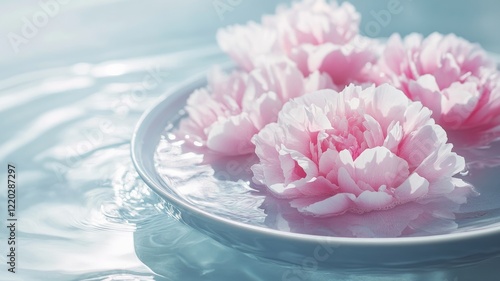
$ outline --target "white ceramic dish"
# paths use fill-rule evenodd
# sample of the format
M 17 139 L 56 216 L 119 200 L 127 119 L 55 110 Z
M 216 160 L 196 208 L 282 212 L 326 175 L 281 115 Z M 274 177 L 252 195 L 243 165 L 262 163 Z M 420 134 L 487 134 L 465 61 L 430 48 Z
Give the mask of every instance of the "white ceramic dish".
M 180 197 L 167 186 L 155 170 L 154 154 L 162 133 L 167 125 L 185 105 L 186 100 L 194 90 L 206 85 L 206 75 L 202 74 L 189 80 L 165 94 L 156 105 L 143 114 L 132 138 L 131 153 L 134 165 L 142 178 L 151 188 L 168 202 L 180 220 L 197 230 L 230 247 L 238 249 L 255 257 L 299 265 L 312 264 L 321 268 L 355 269 L 364 270 L 398 270 L 441 268 L 464 265 L 495 257 L 500 255 L 500 226 L 496 224 L 490 227 L 483 227 L 458 233 L 419 237 L 395 238 L 347 238 L 318 236 L 285 232 L 247 224 L 227 219 L 210 213 L 197 207 Z

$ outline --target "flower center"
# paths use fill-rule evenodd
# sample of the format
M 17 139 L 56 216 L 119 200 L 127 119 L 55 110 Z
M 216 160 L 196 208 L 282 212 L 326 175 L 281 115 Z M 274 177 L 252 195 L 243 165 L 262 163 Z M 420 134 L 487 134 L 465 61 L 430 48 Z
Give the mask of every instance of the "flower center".
M 347 149 L 355 160 L 367 147 L 366 141 L 364 135 L 366 129 L 364 125 L 364 118 L 356 113 L 356 115 L 347 117 L 343 116 L 336 116 L 332 121 L 332 128 L 330 129 L 324 130 L 322 136 L 318 136 L 318 147 L 324 152 L 329 149 L 334 149 L 339 152 Z

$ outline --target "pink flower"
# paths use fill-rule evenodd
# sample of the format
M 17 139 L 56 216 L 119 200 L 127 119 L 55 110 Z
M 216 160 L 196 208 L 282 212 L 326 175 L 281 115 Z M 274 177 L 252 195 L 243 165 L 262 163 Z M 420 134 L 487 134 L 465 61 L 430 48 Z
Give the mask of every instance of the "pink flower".
M 423 201 L 444 196 L 458 203 L 464 203 L 468 194 L 472 192 L 472 187 L 454 176 L 465 168 L 464 159 L 452 151 L 452 145 L 447 143 L 446 132 L 430 118 L 431 112 L 420 103 L 411 101 L 400 91 L 388 85 L 364 89 L 351 85 L 339 93 L 332 90 L 324 90 L 309 94 L 286 103 L 279 114 L 278 121 L 263 128 L 253 139 L 260 162 L 252 167 L 255 183 L 265 185 L 276 197 L 292 199 L 290 205 L 305 214 L 322 217 L 336 215 L 349 211 L 360 213 L 391 208 L 410 201 Z
M 252 22 L 244 26 L 233 26 L 219 31 L 217 37 L 220 47 L 226 52 L 243 68 L 248 71 L 254 68 L 262 60 L 274 56 L 285 56 L 295 62 L 304 75 L 317 71 L 328 73 L 336 85 L 344 86 L 353 81 L 366 82 L 366 65 L 376 60 L 377 45 L 374 41 L 363 37 L 358 34 L 360 16 L 352 5 L 346 2 L 339 5 L 335 2 L 328 3 L 324 0 L 304 0 L 304 1 L 292 4 L 290 8 L 283 6 L 278 9 L 275 15 L 264 16 L 261 24 Z
M 263 26 L 276 30 L 277 37 L 279 44 L 286 52 L 290 52 L 295 47 L 302 44 L 319 45 L 329 43 L 340 45 L 345 45 L 352 41 L 358 34 L 361 17 L 354 7 L 350 3 L 346 2 L 339 6 L 336 2 L 327 3 L 325 0 L 303 0 L 305 1 L 293 3 L 291 7 L 282 6 L 277 9 L 276 15 L 266 16 L 263 17 Z
M 240 25 L 231 26 L 221 29 L 217 33 L 217 40 L 220 47 L 223 51 L 227 52 L 230 56 L 239 66 L 245 70 L 250 71 L 255 68 L 263 58 L 281 53 L 277 40 L 277 33 L 276 31 L 253 22 L 251 22 L 244 26 Z
M 179 133 L 184 135 L 187 139 L 205 146 L 214 151 L 227 155 L 240 155 L 253 153 L 254 149 L 251 139 L 259 130 L 269 123 L 276 121 L 278 113 L 284 103 L 291 99 L 319 89 L 325 89 L 335 87 L 328 76 L 315 73 L 306 78 L 302 74 L 293 63 L 285 61 L 265 63 L 248 74 L 244 72 L 234 72 L 229 75 L 218 72 L 213 73 L 209 80 L 209 86 L 193 93 L 188 100 L 186 108 L 189 117 L 181 122 Z
M 480 47 L 454 35 L 443 35 L 435 33 L 424 39 L 420 34 L 411 34 L 402 40 L 399 35 L 394 35 L 389 39 L 383 55 L 375 69 L 376 73 L 375 82 L 380 83 L 389 82 L 401 89 L 412 100 L 419 101 L 432 110 L 434 120 L 447 130 L 449 137 L 456 143 L 483 145 L 500 136 L 500 81 L 495 62 Z

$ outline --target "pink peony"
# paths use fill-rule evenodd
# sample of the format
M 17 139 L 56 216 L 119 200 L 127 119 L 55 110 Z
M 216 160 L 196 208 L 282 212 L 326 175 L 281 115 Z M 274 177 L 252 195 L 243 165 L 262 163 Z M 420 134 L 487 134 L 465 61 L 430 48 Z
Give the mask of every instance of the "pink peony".
M 220 47 L 226 52 L 244 69 L 251 70 L 262 60 L 270 56 L 286 56 L 295 62 L 304 75 L 317 71 L 328 73 L 336 85 L 344 86 L 353 81 L 362 82 L 366 81 L 365 72 L 366 66 L 376 59 L 376 45 L 374 41 L 363 37 L 358 34 L 360 16 L 352 5 L 346 2 L 339 5 L 335 2 L 328 3 L 323 0 L 304 0 L 304 1 L 292 4 L 290 8 L 283 6 L 278 9 L 275 15 L 265 16 L 261 24 L 251 22 L 244 26 L 233 26 L 219 31 L 217 37 Z
M 432 110 L 435 121 L 446 129 L 453 142 L 459 142 L 469 145 L 473 144 L 482 145 L 487 143 L 500 136 L 500 78 L 496 69 L 496 64 L 480 47 L 454 35 L 443 35 L 434 33 L 424 39 L 420 34 L 412 34 L 402 40 L 399 35 L 394 35 L 389 39 L 383 55 L 375 69 L 375 80 L 378 84 L 388 82 L 398 87 L 412 100 L 419 101 Z
M 285 61 L 265 63 L 249 73 L 243 72 L 234 72 L 230 75 L 226 75 L 220 72 L 215 72 L 209 79 L 209 86 L 193 93 L 188 100 L 186 108 L 189 117 L 181 122 L 179 133 L 184 135 L 187 139 L 201 144 L 216 152 L 227 155 L 242 155 L 254 152 L 254 145 L 250 142 L 253 135 L 266 125 L 277 120 L 277 115 L 283 104 L 289 100 L 303 95 L 308 92 L 335 87 L 328 76 L 315 73 L 306 78 L 302 74 L 293 63 Z
M 458 203 L 465 203 L 467 195 L 472 192 L 472 187 L 454 176 L 465 168 L 464 159 L 452 151 L 452 145 L 447 143 L 446 132 L 430 118 L 431 112 L 420 103 L 411 101 L 400 91 L 388 85 L 364 89 L 351 85 L 339 93 L 329 90 L 314 92 L 286 103 L 279 114 L 278 121 L 263 128 L 253 139 L 260 162 L 252 167 L 254 183 L 266 185 L 276 197 L 292 199 L 291 206 L 305 214 L 322 217 L 341 214 L 347 211 L 359 213 L 392 208 L 397 205 L 412 201 L 421 202 L 444 196 Z

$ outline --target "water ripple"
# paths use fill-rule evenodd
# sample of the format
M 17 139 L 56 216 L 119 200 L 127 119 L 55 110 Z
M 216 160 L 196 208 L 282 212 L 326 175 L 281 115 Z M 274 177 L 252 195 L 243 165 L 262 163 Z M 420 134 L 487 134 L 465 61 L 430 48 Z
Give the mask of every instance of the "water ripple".
M 0 159 L 17 164 L 20 183 L 18 196 L 20 221 L 18 230 L 20 266 L 18 280 L 40 280 L 40 276 L 53 280 L 168 280 L 152 272 L 137 256 L 134 238 L 136 230 L 158 215 L 168 213 L 168 205 L 148 188 L 138 176 L 130 160 L 129 141 L 138 118 L 161 94 L 175 83 L 205 69 L 223 57 L 214 46 L 200 46 L 193 49 L 181 49 L 167 54 L 138 57 L 131 57 L 98 63 L 79 63 L 65 67 L 49 68 L 8 78 L 0 81 L 0 126 L 5 133 L 0 134 Z M 158 83 L 153 87 L 143 88 L 143 80 L 157 74 Z M 175 229 L 183 224 L 177 222 L 170 227 Z M 148 229 L 148 233 L 156 233 L 159 229 Z M 133 93 L 139 88 L 142 92 Z M 5 277 L 0 274 L 0 281 Z

